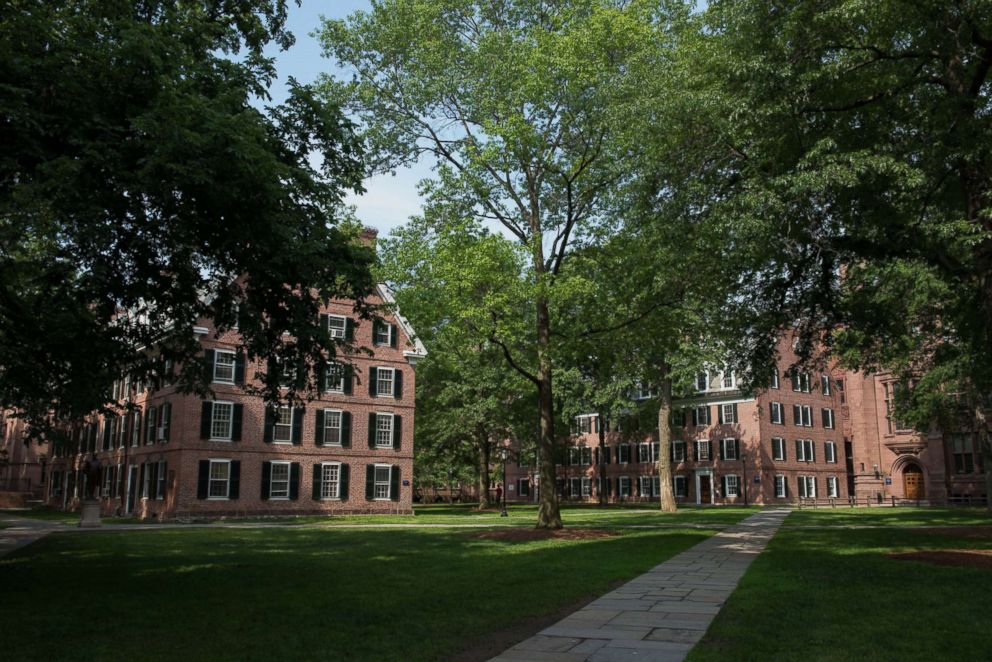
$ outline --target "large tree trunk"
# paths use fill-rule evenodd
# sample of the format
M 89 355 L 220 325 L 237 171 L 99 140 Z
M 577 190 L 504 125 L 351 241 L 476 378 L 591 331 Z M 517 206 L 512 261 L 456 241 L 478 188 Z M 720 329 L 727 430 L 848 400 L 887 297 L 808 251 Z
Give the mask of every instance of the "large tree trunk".
M 977 404 L 973 409 L 973 423 L 977 436 L 977 440 L 984 467 L 987 498 L 986 502 L 987 508 L 992 513 L 992 434 L 990 430 L 992 425 L 986 412 L 981 404 Z
M 488 436 L 481 430 L 477 430 L 478 456 L 478 465 L 479 510 L 487 509 L 490 505 L 489 500 L 490 470 L 489 472 L 490 454 L 489 441 Z M 506 478 L 503 476 L 504 490 L 506 489 Z
M 599 464 L 598 468 L 599 482 L 598 496 L 600 505 L 606 505 L 606 490 L 605 488 L 607 484 L 605 454 L 605 418 L 603 412 L 597 412 L 597 425 L 599 440 Z
M 660 508 L 662 512 L 675 512 L 677 508 L 672 487 L 671 454 L 671 423 L 672 401 L 672 381 L 669 375 L 669 368 L 666 363 L 663 367 L 663 376 L 659 385 L 658 433 L 659 445 L 659 451 L 656 465 L 659 476 L 660 490 Z
M 562 528 L 562 523 L 556 490 L 555 439 L 552 387 L 552 370 L 551 359 L 548 352 L 550 339 L 550 318 L 547 300 L 543 297 L 538 297 L 537 304 L 538 363 L 537 381 L 540 419 L 539 453 L 541 462 L 540 473 L 539 502 L 537 528 L 557 529 Z

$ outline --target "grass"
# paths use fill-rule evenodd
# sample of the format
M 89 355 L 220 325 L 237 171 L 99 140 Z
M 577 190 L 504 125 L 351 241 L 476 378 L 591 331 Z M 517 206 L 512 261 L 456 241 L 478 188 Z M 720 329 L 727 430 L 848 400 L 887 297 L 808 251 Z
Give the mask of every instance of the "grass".
M 908 528 L 874 529 L 782 529 L 755 561 L 700 643 L 688 657 L 695 662 L 715 660 L 883 660 L 992 659 L 992 641 L 987 624 L 992 607 L 992 573 L 988 569 L 951 567 L 886 558 L 885 553 L 935 549 L 963 548 L 992 549 L 992 539 L 956 538 Z M 918 512 L 908 513 L 889 512 L 882 522 L 898 522 L 913 526 L 921 520 Z M 938 519 L 934 513 L 928 523 L 958 525 L 957 515 Z M 801 521 L 829 520 L 823 514 L 815 518 L 802 514 Z
M 826 508 L 796 510 L 786 519 L 785 526 L 816 526 L 821 525 L 846 527 L 851 526 L 955 526 L 982 524 L 992 526 L 992 514 L 985 508 L 962 507 L 958 508 L 904 507 L 846 508 Z
M 443 660 L 483 635 L 604 592 L 617 581 L 631 578 L 714 533 L 697 529 L 627 530 L 614 537 L 575 541 L 553 540 L 514 543 L 476 538 L 473 530 L 356 530 L 288 527 L 257 529 L 150 529 L 146 531 L 54 534 L 0 560 L 0 622 L 18 623 L 4 632 L 2 658 L 19 660 L 76 659 L 376 659 Z M 57 618 L 25 618 L 42 606 Z
M 417 505 L 413 515 L 352 515 L 252 518 L 240 521 L 273 523 L 290 525 L 323 524 L 330 526 L 346 524 L 416 524 L 449 525 L 472 524 L 498 526 L 533 526 L 536 522 L 537 507 L 532 505 L 508 505 L 508 517 L 502 518 L 496 510 L 480 512 L 471 505 Z M 564 526 L 585 527 L 605 527 L 675 525 L 695 524 L 709 526 L 734 524 L 751 514 L 758 512 L 759 508 L 732 508 L 728 507 L 712 508 L 685 507 L 674 513 L 662 513 L 650 504 L 599 507 L 595 506 L 563 504 L 561 509 Z

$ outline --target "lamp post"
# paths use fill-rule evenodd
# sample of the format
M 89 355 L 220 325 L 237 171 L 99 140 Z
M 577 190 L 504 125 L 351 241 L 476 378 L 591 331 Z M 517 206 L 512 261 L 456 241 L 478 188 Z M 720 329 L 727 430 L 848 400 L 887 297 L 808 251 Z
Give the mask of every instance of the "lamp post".
M 502 462 L 502 477 L 503 481 L 502 506 L 500 517 L 508 517 L 506 505 L 507 489 L 506 466 L 506 462 L 508 455 L 508 450 L 505 446 L 500 449 L 500 455 Z
M 447 470 L 448 478 L 448 502 L 450 506 L 453 502 L 452 481 L 453 474 L 453 470 L 450 466 Z
M 747 454 L 742 452 L 741 456 L 742 464 L 743 484 L 743 488 L 744 504 L 746 508 L 748 505 L 748 494 L 747 496 L 748 485 L 746 473 L 746 462 Z

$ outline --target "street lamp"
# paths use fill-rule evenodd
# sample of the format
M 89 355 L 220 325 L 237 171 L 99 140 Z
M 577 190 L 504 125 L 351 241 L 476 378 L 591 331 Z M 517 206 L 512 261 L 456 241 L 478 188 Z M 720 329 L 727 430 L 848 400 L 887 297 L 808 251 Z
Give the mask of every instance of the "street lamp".
M 741 456 L 742 464 L 743 484 L 743 488 L 744 504 L 746 508 L 748 505 L 748 498 L 747 493 L 748 485 L 746 473 L 746 462 L 747 454 L 742 452 Z
M 508 455 L 508 450 L 505 446 L 500 449 L 500 456 L 502 461 L 503 487 L 503 493 L 502 495 L 503 499 L 502 508 L 500 513 L 500 517 L 508 517 L 506 505 L 507 488 L 506 462 Z

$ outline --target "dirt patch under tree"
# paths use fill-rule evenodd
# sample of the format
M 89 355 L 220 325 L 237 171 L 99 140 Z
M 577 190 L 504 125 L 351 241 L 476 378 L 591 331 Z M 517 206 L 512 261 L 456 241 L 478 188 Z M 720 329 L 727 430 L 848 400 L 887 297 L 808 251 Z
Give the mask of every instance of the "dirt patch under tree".
M 907 560 L 920 561 L 940 565 L 959 567 L 976 567 L 992 571 L 992 550 L 966 549 L 947 549 L 945 550 L 935 550 L 900 553 L 892 553 L 885 555 L 889 558 L 900 560 Z
M 551 539 L 562 540 L 584 540 L 606 538 L 617 536 L 621 532 L 586 528 L 564 528 L 555 530 L 532 528 L 508 528 L 502 529 L 489 530 L 473 534 L 471 537 L 478 539 L 493 540 L 512 542 L 526 542 Z

